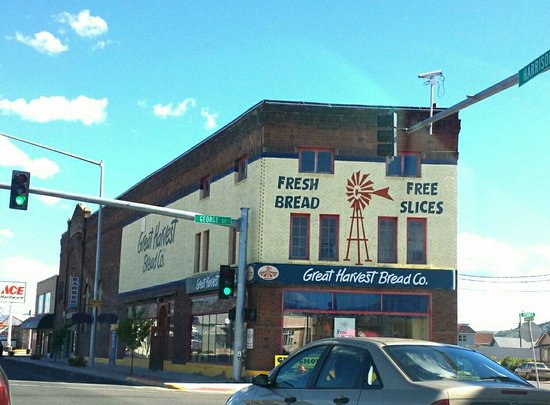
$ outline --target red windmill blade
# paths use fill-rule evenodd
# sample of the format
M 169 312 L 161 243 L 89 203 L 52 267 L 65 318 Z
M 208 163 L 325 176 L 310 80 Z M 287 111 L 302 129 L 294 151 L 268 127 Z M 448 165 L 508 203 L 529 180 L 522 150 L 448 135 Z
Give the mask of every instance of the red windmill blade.
M 346 190 L 346 194 L 348 197 L 348 202 L 351 202 L 351 208 L 361 209 L 365 208 L 369 204 L 373 194 L 391 200 L 393 200 L 389 193 L 389 186 L 383 189 L 375 190 L 373 186 L 374 183 L 368 178 L 369 174 L 365 174 L 361 175 L 360 170 L 352 175 L 350 179 L 347 180 Z

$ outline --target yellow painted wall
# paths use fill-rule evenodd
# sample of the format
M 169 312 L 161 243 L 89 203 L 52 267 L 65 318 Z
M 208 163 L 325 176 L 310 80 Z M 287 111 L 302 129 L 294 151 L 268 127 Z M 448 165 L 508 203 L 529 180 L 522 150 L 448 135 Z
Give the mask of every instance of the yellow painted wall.
M 347 199 L 345 186 L 354 173 L 368 174 L 375 191 L 386 188 L 393 201 L 374 194 L 363 212 L 365 230 L 371 262 L 363 262 L 367 266 L 377 266 L 377 222 L 379 216 L 398 216 L 398 264 L 393 267 L 456 269 L 456 240 L 457 224 L 456 165 L 422 165 L 421 178 L 399 177 L 386 177 L 384 163 L 336 161 L 334 174 L 314 174 L 298 173 L 298 159 L 264 158 L 248 164 L 248 178 L 236 184 L 234 172 L 212 183 L 210 197 L 200 200 L 199 190 L 171 204 L 170 208 L 221 216 L 240 217 L 240 207 L 249 207 L 248 262 L 288 263 L 289 249 L 289 226 L 291 213 L 309 213 L 311 222 L 310 245 L 310 262 L 293 261 L 293 263 L 318 263 L 328 265 L 336 263 L 318 261 L 319 214 L 340 215 L 339 264 L 356 265 L 356 244 L 351 245 L 350 261 L 344 262 L 353 209 Z M 195 234 L 210 229 L 209 271 L 217 272 L 220 264 L 227 264 L 229 259 L 230 229 L 222 226 L 198 224 L 181 218 L 175 224 L 172 242 L 140 252 L 139 247 L 140 236 L 149 235 L 159 225 L 161 229 L 174 225 L 172 218 L 155 215 L 148 215 L 124 227 L 122 236 L 119 292 L 126 292 L 185 279 L 193 275 L 194 264 Z M 407 244 L 407 217 L 427 218 L 427 265 L 415 265 L 406 264 Z M 277 199 L 296 196 L 319 200 L 319 208 L 277 208 Z M 313 190 L 288 189 L 285 182 L 279 183 L 280 179 L 298 179 L 318 179 L 318 187 Z M 417 203 L 432 204 L 435 211 L 443 209 L 441 214 L 402 213 L 402 204 L 409 201 L 414 208 Z M 157 254 L 162 254 L 162 267 L 144 267 L 145 254 L 155 258 Z M 426 195 L 407 192 L 409 182 L 429 184 L 420 188 L 431 193 Z

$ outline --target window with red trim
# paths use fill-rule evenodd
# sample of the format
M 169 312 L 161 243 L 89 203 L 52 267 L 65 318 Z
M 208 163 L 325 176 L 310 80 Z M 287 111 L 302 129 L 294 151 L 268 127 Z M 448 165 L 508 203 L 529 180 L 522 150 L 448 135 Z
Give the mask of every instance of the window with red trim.
M 200 189 L 201 191 L 200 196 L 201 198 L 205 198 L 209 196 L 210 194 L 211 177 L 209 176 L 205 176 L 207 177 L 203 177 L 200 181 Z
M 237 228 L 230 228 L 230 264 L 236 264 L 237 258 L 237 238 L 238 233 L 236 229 Z
M 204 272 L 208 271 L 209 261 L 209 230 L 207 230 L 203 232 L 203 249 L 202 260 L 203 266 L 202 264 L 202 269 Z
M 310 223 L 310 216 L 307 214 L 291 214 L 290 221 L 290 244 L 289 259 L 309 259 L 309 245 Z
M 320 215 L 319 229 L 320 233 L 319 237 L 320 241 L 319 252 L 319 260 L 337 261 L 339 253 L 338 247 L 339 231 L 339 216 L 335 215 Z
M 407 263 L 414 264 L 426 264 L 427 260 L 426 250 L 427 226 L 426 218 L 407 218 Z
M 194 262 L 194 273 L 199 273 L 200 269 L 200 265 L 201 245 L 201 235 L 202 234 L 199 233 L 195 234 L 195 241 Z
M 386 159 L 386 175 L 389 176 L 414 177 L 420 177 L 421 173 L 421 153 L 403 152 L 405 153 L 398 153 L 398 156 Z
M 397 263 L 397 217 L 378 217 L 378 263 Z
M 235 163 L 235 182 L 239 182 L 247 178 L 247 169 L 248 161 L 246 156 L 242 156 L 242 157 L 236 160 Z
M 334 173 L 334 151 L 331 149 L 305 148 L 301 148 L 299 152 L 299 172 L 304 173 Z

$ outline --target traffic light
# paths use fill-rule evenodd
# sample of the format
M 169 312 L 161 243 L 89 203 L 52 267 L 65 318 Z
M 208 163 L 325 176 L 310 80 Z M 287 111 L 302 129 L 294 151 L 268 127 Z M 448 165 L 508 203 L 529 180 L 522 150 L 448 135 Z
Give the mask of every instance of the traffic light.
M 220 299 L 227 299 L 233 297 L 235 284 L 235 269 L 227 265 L 221 265 L 220 268 L 218 282 L 218 291 Z
M 397 114 L 393 111 L 386 114 L 379 114 L 377 121 L 377 139 L 378 143 L 377 148 L 377 152 L 378 156 L 382 156 L 389 157 L 397 155 Z
M 30 174 L 29 172 L 13 170 L 12 173 L 12 177 L 10 193 L 10 198 L 9 207 L 12 209 L 27 210 L 29 192 L 30 178 Z

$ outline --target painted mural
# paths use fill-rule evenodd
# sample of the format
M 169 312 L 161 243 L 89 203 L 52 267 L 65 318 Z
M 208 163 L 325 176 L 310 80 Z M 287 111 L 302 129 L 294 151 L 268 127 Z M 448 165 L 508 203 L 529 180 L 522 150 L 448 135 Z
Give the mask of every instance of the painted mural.
M 347 180 L 346 189 L 347 200 L 351 205 L 352 212 L 347 244 L 346 256 L 344 261 L 351 261 L 350 255 L 352 244 L 355 243 L 356 247 L 356 265 L 363 265 L 362 254 L 362 247 L 364 250 L 364 262 L 371 262 L 368 250 L 368 239 L 366 236 L 364 221 L 363 210 L 367 207 L 374 196 L 376 196 L 393 201 L 389 193 L 389 187 L 376 190 L 374 187 L 374 182 L 368 178 L 370 174 L 362 174 L 358 170 Z

